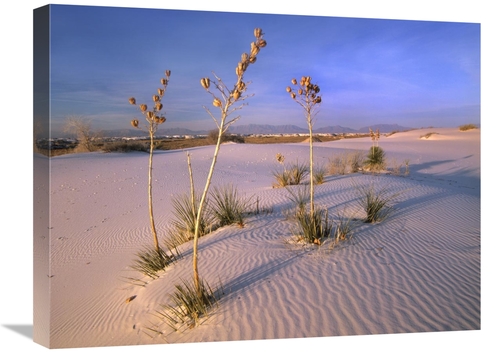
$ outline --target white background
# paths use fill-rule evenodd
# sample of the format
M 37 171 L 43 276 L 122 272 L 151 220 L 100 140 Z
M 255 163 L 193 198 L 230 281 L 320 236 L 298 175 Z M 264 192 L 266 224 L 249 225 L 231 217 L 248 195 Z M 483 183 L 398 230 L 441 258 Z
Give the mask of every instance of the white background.
M 486 0 L 464 1 L 439 0 L 401 1 L 377 0 L 355 0 L 320 2 L 291 0 L 285 1 L 254 0 L 250 2 L 222 1 L 171 1 L 66 1 L 59 4 L 134 7 L 165 8 L 176 9 L 313 15 L 347 17 L 426 20 L 481 23 L 481 129 L 482 235 L 482 244 L 481 331 L 416 334 L 382 335 L 309 339 L 234 342 L 126 347 L 84 348 L 77 352 L 193 352 L 200 350 L 204 352 L 229 352 L 247 350 L 300 352 L 324 351 L 353 352 L 363 351 L 376 352 L 489 352 L 498 349 L 498 340 L 493 341 L 499 333 L 498 289 L 499 247 L 496 221 L 498 217 L 496 199 L 498 195 L 495 175 L 500 149 L 495 143 L 495 131 L 498 126 L 499 112 L 497 103 L 500 97 L 499 78 L 500 22 L 494 1 Z M 32 187 L 33 183 L 32 162 L 32 75 L 33 71 L 32 36 L 33 9 L 48 4 L 40 1 L 11 1 L 4 4 L 0 14 L 1 42 L 1 98 L 0 119 L 2 128 L 0 175 L 1 194 L 0 229 L 0 352 L 39 352 L 47 349 L 32 342 L 32 338 L 8 327 L 18 325 L 32 325 Z

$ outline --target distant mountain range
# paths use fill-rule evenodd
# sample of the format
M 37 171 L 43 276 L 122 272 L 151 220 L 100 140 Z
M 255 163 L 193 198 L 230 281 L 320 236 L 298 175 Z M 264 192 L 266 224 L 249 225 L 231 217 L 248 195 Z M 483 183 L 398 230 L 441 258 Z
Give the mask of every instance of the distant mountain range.
M 246 125 L 231 126 L 228 131 L 229 133 L 246 135 L 253 134 L 285 134 L 308 133 L 308 129 L 293 125 L 277 125 L 255 124 L 250 124 Z M 370 128 L 374 131 L 378 129 L 382 133 L 386 133 L 394 131 L 404 131 L 414 129 L 410 127 L 401 126 L 397 124 L 376 124 L 358 129 L 352 129 L 347 127 L 343 127 L 338 125 L 319 128 L 314 128 L 314 133 L 329 133 L 333 134 L 344 133 L 368 133 Z M 116 130 L 107 130 L 101 131 L 101 135 L 108 137 L 133 137 L 146 136 L 147 134 L 143 131 L 135 129 L 120 129 Z M 167 129 L 159 129 L 156 136 L 191 135 L 201 135 L 208 134 L 208 131 L 204 130 L 197 131 L 181 128 L 171 128 Z

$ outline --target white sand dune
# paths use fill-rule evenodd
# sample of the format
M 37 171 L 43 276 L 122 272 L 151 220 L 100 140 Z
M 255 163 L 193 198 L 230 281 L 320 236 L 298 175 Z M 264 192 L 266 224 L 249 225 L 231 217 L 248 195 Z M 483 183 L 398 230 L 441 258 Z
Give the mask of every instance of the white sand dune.
M 316 187 L 315 204 L 328 209 L 334 219 L 339 213 L 357 217 L 363 214 L 357 202 L 356 185 L 373 185 L 397 194 L 394 213 L 385 221 L 375 224 L 358 223 L 353 240 L 341 248 L 307 247 L 287 244 L 292 226 L 282 212 L 292 206 L 286 190 L 271 187 L 273 181 L 272 170 L 279 167 L 274 156 L 280 151 L 288 161 L 308 161 L 308 143 L 265 145 L 231 144 L 222 146 L 212 185 L 234 184 L 241 195 L 258 199 L 260 208 L 272 211 L 248 217 L 243 228 L 232 226 L 221 228 L 200 239 L 199 258 L 200 275 L 212 285 L 221 282 L 225 293 L 211 317 L 196 328 L 174 333 L 153 315 L 165 303 L 176 284 L 192 275 L 192 243 L 186 243 L 180 248 L 183 256 L 156 279 L 143 286 L 132 285 L 126 278 L 140 276 L 129 268 L 138 250 L 152 242 L 149 226 L 147 198 L 148 155 L 144 153 L 95 153 L 68 155 L 52 158 L 51 201 L 51 299 L 50 318 L 51 348 L 245 340 L 472 330 L 481 329 L 480 269 L 480 130 L 460 132 L 455 128 L 417 130 L 381 137 L 380 146 L 386 151 L 388 160 L 410 161 L 410 176 L 355 174 L 327 177 L 326 182 Z M 185 151 L 158 151 L 154 157 L 154 211 L 159 233 L 164 238 L 172 216 L 172 196 L 189 191 L 189 184 Z M 373 142 L 368 138 L 315 143 L 315 164 L 326 164 L 329 158 L 348 150 L 367 151 Z M 190 149 L 197 188 L 202 189 L 213 153 L 213 146 Z M 163 334 L 152 335 L 149 329 L 156 326 Z M 419 138 L 428 132 L 438 132 L 428 139 Z M 35 238 L 35 247 L 44 243 Z M 125 300 L 136 295 L 130 303 Z

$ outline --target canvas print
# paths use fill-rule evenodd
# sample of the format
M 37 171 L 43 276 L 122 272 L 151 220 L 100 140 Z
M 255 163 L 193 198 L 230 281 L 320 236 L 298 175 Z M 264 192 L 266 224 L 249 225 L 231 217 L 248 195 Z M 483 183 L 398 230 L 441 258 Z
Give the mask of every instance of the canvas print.
M 48 5 L 34 10 L 34 341 L 49 348 L 64 348 L 322 337 L 481 330 L 480 135 L 480 23 L 470 23 L 86 6 Z

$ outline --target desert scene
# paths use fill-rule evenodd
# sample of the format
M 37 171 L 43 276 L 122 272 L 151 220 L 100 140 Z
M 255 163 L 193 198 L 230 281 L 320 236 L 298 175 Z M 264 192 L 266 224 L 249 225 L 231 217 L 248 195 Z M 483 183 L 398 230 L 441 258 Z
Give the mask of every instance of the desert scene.
M 51 348 L 70 348 L 228 342 L 481 331 L 481 132 L 479 96 L 479 26 L 475 24 L 242 14 L 51 5 L 51 83 L 50 134 L 35 110 L 34 133 L 34 341 Z M 283 25 L 300 21 L 333 35 L 314 39 L 302 32 L 288 38 Z M 232 23 L 242 29 L 217 41 Z M 161 33 L 170 39 L 168 48 L 156 46 Z M 95 32 L 84 30 L 89 22 L 99 24 Z M 214 23 L 211 31 L 202 30 L 207 22 Z M 134 25 L 123 24 L 134 15 Z M 158 25 L 167 19 L 165 29 Z

